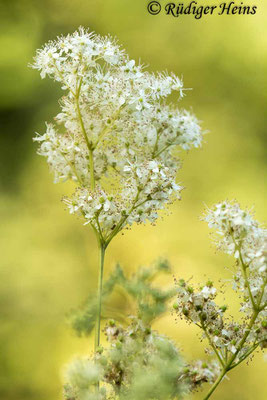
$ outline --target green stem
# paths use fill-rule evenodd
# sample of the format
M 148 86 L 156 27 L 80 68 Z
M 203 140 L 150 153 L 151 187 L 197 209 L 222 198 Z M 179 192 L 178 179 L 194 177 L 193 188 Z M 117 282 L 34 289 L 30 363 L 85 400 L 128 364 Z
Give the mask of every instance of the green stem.
M 202 327 L 203 330 L 205 334 L 207 339 L 208 339 L 209 343 L 217 357 L 222 367 L 223 368 L 225 367 L 224 362 L 220 354 L 219 355 L 219 351 L 216 348 L 216 347 L 213 343 L 210 337 L 206 328 L 203 323 L 201 323 Z
M 111 131 L 122 110 L 126 105 L 124 105 L 120 107 L 111 118 L 110 123 L 109 125 L 105 127 L 99 135 L 97 142 L 94 144 L 93 148 L 95 149 L 98 145 L 99 143 L 105 135 Z
M 239 361 L 235 363 L 228 369 L 229 371 L 234 368 L 250 356 L 250 353 L 251 355 L 253 351 L 254 352 L 259 345 L 261 343 L 258 343 L 256 344 L 246 353 L 242 357 Z
M 247 270 L 248 266 L 244 263 L 243 258 L 241 252 L 241 245 L 238 250 L 239 250 L 239 256 L 242 267 L 243 275 L 245 280 L 246 286 L 247 286 L 250 299 L 253 309 L 257 308 L 256 307 L 256 306 L 251 290 L 247 274 Z
M 91 188 L 94 192 L 95 186 L 94 167 L 93 148 L 92 144 L 89 140 L 87 134 L 84 124 L 80 108 L 79 100 L 81 87 L 82 83 L 82 78 L 81 80 L 77 91 L 76 98 L 76 104 L 78 120 L 79 120 L 82 132 L 89 152 L 89 162 L 90 176 Z
M 233 233 L 231 233 L 231 235 L 233 242 L 235 246 L 235 250 L 237 250 L 239 254 L 239 259 L 242 267 L 242 271 L 246 286 L 248 290 L 249 296 L 252 306 L 254 310 L 256 309 L 256 305 L 252 294 L 248 278 L 247 273 L 247 271 L 248 265 L 245 264 L 243 259 L 241 250 L 242 248 L 242 240 L 238 245 L 234 237 Z
M 209 399 L 220 383 L 224 377 L 226 373 L 225 369 L 223 369 L 221 374 L 218 378 L 214 384 L 210 389 L 208 393 L 203 400 L 205 400 Z
M 72 165 L 72 163 L 68 161 L 67 157 L 65 156 L 63 152 L 61 152 L 61 153 L 64 158 L 66 162 L 69 166 L 71 169 L 73 173 L 76 177 L 79 184 L 82 186 L 83 183 L 82 182 L 77 172 L 76 167 L 74 162 Z
M 247 329 L 243 337 L 238 346 L 236 351 L 222 370 L 221 374 L 211 388 L 208 393 L 203 400 L 205 400 L 209 399 L 223 378 L 230 369 L 238 354 L 243 347 L 244 343 L 245 343 L 254 324 L 258 316 L 259 312 L 260 311 L 255 310 L 252 315 L 251 320 Z
M 137 201 L 138 201 L 140 193 L 139 189 L 135 198 L 132 206 L 128 214 L 121 218 L 121 219 L 114 230 L 106 239 L 106 244 L 108 245 L 110 242 L 117 234 L 120 230 L 124 223 L 127 219 L 131 213 L 134 209 Z
M 247 358 L 258 346 L 260 342 L 254 345 L 239 361 L 234 364 L 234 362 L 239 353 L 242 349 L 252 329 L 254 324 L 257 319 L 259 314 L 265 307 L 265 305 L 261 306 L 261 303 L 267 282 L 266 279 L 263 283 L 259 298 L 257 303 L 257 305 L 253 299 L 252 305 L 254 310 L 249 324 L 244 335 L 239 344 L 236 351 L 229 360 L 226 364 L 222 370 L 221 374 L 211 388 L 206 396 L 203 400 L 209 399 L 227 372 L 234 368 Z M 244 267 L 243 259 L 241 259 L 242 266 Z M 248 284 L 249 286 L 249 281 Z
M 75 97 L 75 94 L 69 85 L 65 82 L 63 74 L 61 72 L 58 68 L 56 64 L 56 62 L 54 62 L 54 65 L 58 73 L 58 75 L 62 81 L 62 82 L 69 90 L 74 97 Z
M 100 332 L 101 318 L 102 298 L 103 277 L 104 267 L 104 262 L 106 246 L 102 241 L 99 245 L 99 273 L 98 286 L 97 307 L 96 327 L 95 328 L 95 352 L 96 352 L 100 344 Z
M 267 277 L 266 277 L 262 285 L 261 291 L 259 296 L 258 303 L 258 307 L 261 312 L 265 307 L 266 307 L 267 303 L 265 303 L 261 306 L 262 299 L 265 291 L 265 287 L 267 284 Z
M 90 169 L 90 176 L 91 188 L 94 192 L 95 188 L 95 183 L 94 168 L 94 164 L 93 151 L 92 148 L 89 152 Z
M 78 117 L 81 127 L 83 135 L 87 145 L 87 147 L 89 151 L 89 152 L 93 149 L 90 147 L 92 147 L 89 141 L 85 128 L 82 117 L 79 102 L 79 95 L 76 96 L 76 101 L 77 113 Z
M 94 190 L 95 188 L 94 168 L 93 150 L 88 138 L 83 121 L 80 109 L 79 102 L 79 98 L 77 95 L 76 100 L 76 102 L 78 118 L 80 123 L 83 135 L 86 142 L 89 153 L 89 163 L 90 175 L 91 189 Z

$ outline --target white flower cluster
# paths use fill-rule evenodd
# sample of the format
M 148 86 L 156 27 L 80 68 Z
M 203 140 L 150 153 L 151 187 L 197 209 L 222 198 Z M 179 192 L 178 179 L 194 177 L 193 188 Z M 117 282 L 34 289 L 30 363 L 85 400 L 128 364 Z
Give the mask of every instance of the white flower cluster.
M 47 124 L 47 132 L 43 135 L 37 135 L 34 139 L 34 141 L 40 142 L 40 146 L 38 150 L 38 154 L 45 156 L 50 167 L 53 171 L 55 176 L 55 183 L 69 179 L 71 179 L 79 183 L 88 175 L 88 162 L 86 143 L 77 143 L 74 138 L 71 138 L 66 134 L 59 135 L 52 124 Z
M 178 293 L 177 301 L 174 305 L 174 309 L 178 311 L 187 321 L 195 323 L 201 326 L 207 325 L 212 326 L 217 329 L 220 329 L 221 325 L 221 319 L 223 315 L 224 309 L 219 309 L 214 301 L 217 291 L 212 282 L 208 282 L 202 287 L 197 291 L 190 285 L 182 279 L 180 279 L 177 286 L 177 295 Z
M 207 363 L 201 360 L 197 360 L 187 367 L 185 368 L 183 378 L 187 378 L 190 386 L 190 392 L 199 389 L 202 384 L 205 383 L 213 384 L 216 380 L 220 372 L 219 364 L 215 361 Z
M 61 111 L 55 118 L 58 127 L 48 123 L 46 134 L 34 137 L 40 143 L 39 154 L 46 157 L 49 165 L 55 176 L 55 181 L 73 180 L 81 189 L 76 192 L 72 200 L 67 201 L 71 211 L 82 214 L 86 223 L 90 223 L 103 238 L 111 237 L 113 231 L 118 231 L 128 223 L 136 222 L 155 221 L 158 215 L 157 210 L 161 209 L 174 198 L 178 196 L 181 189 L 175 182 L 179 161 L 175 148 L 179 147 L 188 151 L 191 147 L 200 147 L 202 140 L 202 133 L 197 119 L 186 111 L 179 110 L 173 105 L 165 103 L 167 98 L 172 92 L 178 92 L 178 98 L 183 96 L 183 83 L 177 76 L 164 73 L 152 74 L 129 58 L 112 38 L 99 36 L 80 28 L 77 32 L 50 42 L 38 51 L 32 67 L 39 70 L 43 79 L 47 74 L 56 81 L 60 82 L 66 94 L 60 101 Z
M 173 307 L 177 313 L 189 323 L 194 323 L 202 329 L 204 333 L 204 337 L 209 336 L 210 340 L 216 348 L 225 351 L 225 349 L 233 352 L 235 351 L 232 340 L 232 335 L 226 333 L 231 330 L 228 326 L 227 322 L 225 321 L 224 314 L 227 309 L 227 306 L 218 307 L 214 300 L 217 294 L 217 291 L 212 282 L 208 281 L 205 285 L 196 290 L 190 285 L 182 279 L 178 282 L 177 293 L 177 300 Z
M 212 210 L 210 210 L 205 218 L 211 228 L 215 228 L 220 237 L 218 245 L 224 251 L 229 254 L 234 255 L 240 267 L 234 278 L 234 288 L 244 292 L 244 302 L 241 310 L 248 311 L 252 308 L 259 307 L 267 303 L 267 294 L 266 281 L 267 277 L 266 256 L 267 231 L 260 226 L 246 210 L 242 210 L 238 203 L 224 202 L 216 205 Z
M 233 255 L 236 259 L 237 271 L 233 277 L 233 287 L 242 294 L 241 310 L 246 313 L 243 318 L 241 323 L 237 323 L 225 315 L 227 309 L 226 305 L 220 307 L 214 302 L 217 292 L 211 281 L 196 290 L 187 282 L 181 279 L 177 283 L 177 300 L 174 305 L 177 314 L 190 323 L 196 324 L 202 331 L 204 336 L 208 341 L 212 351 L 217 357 L 225 373 L 249 357 L 259 345 L 262 349 L 267 347 L 267 277 L 266 260 L 264 251 L 266 240 L 266 230 L 260 227 L 258 222 L 254 220 L 248 212 L 241 210 L 237 203 L 223 202 L 211 209 L 205 217 L 210 227 L 215 228 L 220 238 L 218 246 L 227 253 Z
M 193 323 L 199 327 L 203 333 L 203 337 L 208 339 L 213 351 L 217 353 L 223 363 L 226 354 L 236 354 L 238 348 L 238 354 L 235 361 L 241 360 L 256 344 L 263 348 L 267 346 L 267 331 L 266 310 L 262 309 L 258 317 L 250 331 L 246 341 L 240 350 L 238 346 L 248 330 L 246 323 L 239 324 L 230 320 L 224 315 L 228 307 L 226 305 L 219 307 L 214 300 L 217 294 L 216 290 L 210 281 L 203 286 L 196 290 L 190 285 L 182 279 L 178 281 L 177 290 L 177 300 L 173 306 L 178 315 L 189 323 Z
M 261 227 L 259 223 L 251 216 L 247 210 L 242 210 L 238 203 L 225 201 L 216 205 L 213 209 L 209 210 L 205 218 L 210 228 L 215 228 L 217 232 L 221 237 L 218 244 L 221 249 L 227 253 L 235 256 L 237 259 L 241 256 L 245 264 L 249 266 L 250 269 L 256 269 L 260 272 L 266 272 L 266 258 L 264 254 L 266 250 L 267 235 L 267 231 Z
M 91 224 L 103 237 L 107 242 L 114 232 L 119 232 L 126 224 L 130 225 L 135 222 L 139 224 L 148 220 L 153 224 L 158 217 L 158 210 L 163 208 L 166 201 L 170 202 L 172 195 L 179 199 L 179 194 L 182 188 L 175 183 L 175 176 L 169 176 L 176 171 L 168 168 L 163 168 L 154 161 L 137 167 L 125 166 L 125 185 L 123 191 L 123 196 L 109 194 L 98 186 L 94 191 L 84 187 L 77 189 L 71 199 L 65 197 L 63 200 L 69 208 L 71 214 L 75 213 L 83 216 L 86 221 L 85 224 Z

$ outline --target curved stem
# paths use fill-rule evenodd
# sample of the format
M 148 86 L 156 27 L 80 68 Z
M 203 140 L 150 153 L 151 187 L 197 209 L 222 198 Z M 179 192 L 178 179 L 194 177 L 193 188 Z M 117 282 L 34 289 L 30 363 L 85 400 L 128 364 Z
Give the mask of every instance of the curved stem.
M 79 101 L 79 97 L 77 94 L 76 99 L 76 104 L 78 117 L 83 135 L 86 142 L 89 153 L 89 163 L 90 175 L 91 185 L 91 189 L 94 190 L 95 186 L 94 171 L 94 167 L 93 150 L 88 138 L 83 121 L 80 108 Z
M 169 143 L 171 144 L 168 144 L 165 146 L 155 154 L 154 158 L 156 158 L 162 153 L 169 148 L 169 147 L 174 145 L 174 143 Z
M 247 274 L 247 265 L 244 263 L 241 251 L 241 247 L 239 247 L 239 256 L 242 267 L 243 275 L 245 280 L 246 286 L 247 286 L 250 299 L 253 309 L 257 308 L 256 307 L 256 306 L 251 290 Z
M 105 127 L 104 128 L 101 133 L 100 133 L 97 141 L 93 146 L 94 150 L 98 145 L 99 143 L 105 135 L 111 131 L 114 126 L 114 125 L 120 114 L 123 109 L 126 105 L 123 105 L 119 107 L 119 109 L 114 113 L 115 114 L 111 117 L 109 125 Z
M 255 344 L 246 354 L 245 352 L 245 354 L 239 361 L 235 363 L 228 369 L 229 371 L 234 368 L 250 356 L 250 354 L 251 354 L 256 350 L 260 343 Z
M 231 367 L 237 356 L 242 348 L 248 337 L 253 326 L 258 316 L 259 312 L 260 311 L 254 311 L 252 315 L 251 320 L 245 333 L 237 348 L 236 352 L 234 353 L 228 362 L 222 370 L 221 374 L 211 388 L 208 393 L 204 398 L 203 400 L 205 400 L 209 399 L 212 394 L 220 383 L 223 378 L 230 369 L 232 369 Z
M 248 289 L 250 299 L 253 310 L 250 322 L 238 346 L 236 351 L 230 358 L 222 370 L 221 374 L 211 388 L 206 396 L 203 400 L 209 399 L 212 394 L 220 383 L 223 378 L 227 372 L 234 368 L 242 362 L 258 347 L 259 343 L 255 344 L 252 348 L 247 351 L 247 353 L 236 362 L 235 361 L 238 355 L 242 349 L 260 312 L 265 308 L 265 304 L 261 307 L 261 303 L 263 296 L 266 284 L 267 284 L 267 279 L 263 282 L 260 294 L 257 302 L 256 303 L 251 291 L 249 280 L 247 274 L 247 266 L 244 262 L 241 252 L 241 245 L 237 245 L 237 244 L 232 234 L 232 238 L 237 250 L 239 251 L 239 257 L 245 282 Z
M 239 258 L 242 268 L 241 268 L 244 279 L 248 290 L 249 296 L 252 306 L 254 310 L 256 309 L 256 305 L 252 294 L 249 282 L 249 280 L 247 275 L 247 271 L 248 265 L 246 265 L 243 259 L 241 250 L 242 246 L 242 242 L 241 241 L 238 245 L 235 239 L 233 234 L 231 232 L 231 235 L 233 242 L 235 246 L 235 250 L 237 250 L 239 255 Z
M 75 165 L 75 163 L 72 164 L 72 163 L 68 161 L 67 157 L 65 156 L 63 152 L 61 152 L 62 155 L 66 162 L 69 166 L 73 173 L 76 177 L 79 184 L 81 185 L 83 184 L 77 172 Z
M 128 214 L 121 218 L 120 222 L 119 222 L 114 230 L 106 239 L 106 244 L 108 245 L 110 242 L 117 234 L 120 230 L 124 223 L 127 219 L 131 213 L 134 209 L 137 201 L 138 201 L 140 193 L 139 189 L 135 198 L 132 206 Z
M 90 176 L 91 188 L 93 192 L 95 189 L 95 184 L 94 167 L 94 163 L 93 152 L 92 148 L 89 152 L 90 168 L 89 166 L 90 170 Z
M 267 305 L 267 303 L 264 303 L 261 307 L 261 304 L 265 290 L 265 288 L 267 284 L 267 275 L 262 285 L 261 291 L 259 296 L 258 303 L 258 307 L 261 312 Z
M 221 374 L 218 378 L 214 384 L 210 389 L 208 393 L 203 400 L 205 400 L 209 399 L 220 383 L 224 377 L 226 373 L 225 369 L 224 368 Z
M 90 176 L 91 188 L 94 192 L 95 186 L 94 167 L 93 149 L 92 145 L 89 140 L 87 134 L 84 124 L 80 108 L 79 100 L 82 82 L 82 78 L 81 80 L 77 91 L 76 97 L 75 95 L 76 101 L 77 115 L 86 144 L 89 152 L 89 162 Z
M 97 314 L 95 330 L 95 353 L 100 344 L 100 332 L 101 318 L 102 298 L 103 277 L 104 267 L 104 263 L 105 253 L 106 247 L 104 243 L 100 242 L 99 245 L 99 273 L 98 286 L 97 307 Z
M 210 337 L 206 328 L 203 323 L 201 325 L 207 339 L 208 339 L 209 343 L 217 357 L 222 367 L 223 369 L 225 365 L 224 366 L 224 361 L 216 347 L 213 343 Z

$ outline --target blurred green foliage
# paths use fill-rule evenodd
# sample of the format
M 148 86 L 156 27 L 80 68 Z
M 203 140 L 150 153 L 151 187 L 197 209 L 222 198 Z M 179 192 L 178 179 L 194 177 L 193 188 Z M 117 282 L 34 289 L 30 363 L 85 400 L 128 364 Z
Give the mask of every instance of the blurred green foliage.
M 159 288 L 151 285 L 152 281 L 157 278 L 161 272 L 169 273 L 172 271 L 167 260 L 159 260 L 156 264 L 149 267 L 143 267 L 129 277 L 126 277 L 121 266 L 117 264 L 115 269 L 103 284 L 102 299 L 103 304 L 102 311 L 102 321 L 114 317 L 117 321 L 126 322 L 129 314 L 114 314 L 114 310 L 109 308 L 110 297 L 115 290 L 125 291 L 129 300 L 135 300 L 136 305 L 133 314 L 143 321 L 143 323 L 151 325 L 151 322 L 168 310 L 167 303 L 174 296 L 176 292 L 174 288 L 166 290 L 162 290 Z M 70 321 L 73 328 L 79 336 L 85 335 L 86 336 L 90 335 L 95 325 L 98 308 L 97 301 L 97 292 L 92 291 L 84 306 L 77 310 L 74 310 L 70 315 Z
M 176 276 L 192 277 L 199 282 L 207 274 L 213 279 L 227 279 L 229 275 L 224 266 L 232 266 L 232 260 L 220 254 L 215 255 L 209 240 L 207 227 L 197 219 L 203 208 L 203 203 L 210 204 L 226 198 L 237 198 L 242 205 L 255 206 L 257 219 L 263 220 L 266 215 L 264 205 L 266 166 L 266 88 L 263 83 L 267 64 L 267 31 L 266 20 L 267 4 L 258 1 L 258 13 L 254 16 L 209 16 L 196 20 L 189 16 L 170 18 L 163 14 L 152 16 L 148 14 L 144 0 L 129 1 L 123 0 L 45 0 L 37 2 L 32 0 L 2 0 L 0 4 L 0 67 L 1 91 L 0 102 L 1 124 L 1 208 L 0 325 L 0 398 L 8 400 L 55 400 L 61 398 L 61 381 L 59 372 L 63 364 L 76 354 L 84 354 L 92 349 L 90 340 L 76 338 L 65 323 L 65 315 L 73 308 L 78 307 L 95 287 L 97 280 L 97 263 L 96 244 L 90 230 L 65 212 L 59 199 L 72 188 L 65 185 L 53 185 L 44 160 L 36 156 L 31 139 L 35 131 L 42 133 L 45 120 L 51 120 L 58 110 L 57 99 L 61 90 L 50 80 L 41 81 L 37 73 L 27 68 L 37 47 L 59 34 L 70 32 L 82 25 L 103 34 L 109 33 L 116 36 L 132 57 L 150 65 L 151 70 L 168 70 L 184 76 L 185 86 L 191 88 L 181 106 L 190 107 L 203 122 L 203 128 L 210 130 L 202 150 L 182 155 L 185 161 L 178 179 L 186 186 L 181 204 L 176 203 L 171 209 L 171 215 L 165 217 L 154 227 L 136 227 L 116 239 L 109 250 L 107 259 L 106 276 L 118 260 L 130 273 L 139 265 L 149 263 L 161 256 L 167 256 L 171 261 Z M 230 382 L 225 382 L 217 392 L 216 399 L 261 400 L 267 398 L 267 389 L 263 385 L 266 367 L 260 354 L 249 367 L 244 366 L 233 372 Z M 189 359 L 203 357 L 203 348 L 196 338 L 196 332 L 181 323 L 176 324 L 173 317 L 169 315 L 156 323 L 155 328 L 180 343 Z M 130 304 L 125 293 L 118 292 L 112 298 L 110 305 L 114 312 L 129 313 Z M 172 277 L 160 278 L 160 285 L 172 286 Z M 217 0 L 201 0 L 212 4 Z
M 151 329 L 151 323 L 169 309 L 167 303 L 176 293 L 176 289 L 162 290 L 154 285 L 154 281 L 163 273 L 171 273 L 171 268 L 166 260 L 162 260 L 149 267 L 141 267 L 128 279 L 118 264 L 108 280 L 103 284 L 103 300 L 107 300 L 111 293 L 118 287 L 124 289 L 129 295 L 136 309 L 127 317 L 121 318 L 124 326 L 116 324 L 115 319 L 110 319 L 105 325 L 103 330 L 107 341 L 105 347 L 100 346 L 96 353 L 92 353 L 91 358 L 76 360 L 66 367 L 64 390 L 64 399 L 69 400 L 89 399 L 94 400 L 100 399 L 141 400 L 153 400 L 178 399 L 192 388 L 201 384 L 201 377 L 197 383 L 186 374 L 189 369 L 182 359 L 179 350 L 169 338 Z M 84 312 L 77 314 L 74 320 L 74 327 L 79 335 L 88 335 L 93 327 L 93 322 L 96 312 L 94 298 L 88 300 Z M 105 303 L 102 311 L 103 319 L 110 317 L 110 311 Z M 100 389 L 100 396 L 95 390 L 95 384 L 100 380 L 103 384 Z M 116 314 L 116 321 L 121 320 Z

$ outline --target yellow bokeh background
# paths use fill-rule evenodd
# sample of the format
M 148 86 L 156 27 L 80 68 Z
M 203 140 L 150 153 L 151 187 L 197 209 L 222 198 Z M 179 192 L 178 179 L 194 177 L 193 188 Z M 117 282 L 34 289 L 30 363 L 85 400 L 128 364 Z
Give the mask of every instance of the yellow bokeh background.
M 195 283 L 207 278 L 229 280 L 233 260 L 215 251 L 210 240 L 208 227 L 198 219 L 205 206 L 227 198 L 237 198 L 243 206 L 255 207 L 256 217 L 263 222 L 267 214 L 264 205 L 266 166 L 266 103 L 267 31 L 267 4 L 259 0 L 246 0 L 247 4 L 258 4 L 258 13 L 254 16 L 205 16 L 199 21 L 188 15 L 175 18 L 161 14 L 154 16 L 148 14 L 146 7 L 148 2 L 143 0 L 13 0 L 0 3 L 0 74 L 1 84 L 0 107 L 2 125 L 1 134 L 1 178 L 0 211 L 1 215 L 0 270 L 0 398 L 4 400 L 56 400 L 61 398 L 61 382 L 62 366 L 75 355 L 91 352 L 92 339 L 77 339 L 66 322 L 66 314 L 72 309 L 78 307 L 95 287 L 97 280 L 97 254 L 96 243 L 91 231 L 65 211 L 60 199 L 71 188 L 65 184 L 53 185 L 45 160 L 37 156 L 31 139 L 35 131 L 43 132 L 45 120 L 51 120 L 58 111 L 59 86 L 48 80 L 41 81 L 37 72 L 27 68 L 37 47 L 58 35 L 70 32 L 82 25 L 102 34 L 109 33 L 117 37 L 132 58 L 141 59 L 153 71 L 166 69 L 184 77 L 185 87 L 194 88 L 178 106 L 192 109 L 202 122 L 203 129 L 208 130 L 202 149 L 180 154 L 185 163 L 177 178 L 185 187 L 181 201 L 172 206 L 168 215 L 159 220 L 157 226 L 136 226 L 116 238 L 108 250 L 105 277 L 118 260 L 128 273 L 143 265 L 149 264 L 161 256 L 169 258 L 176 277 L 192 278 Z M 229 379 L 223 382 L 213 397 L 219 400 L 263 400 L 267 398 L 266 377 L 266 365 L 260 352 L 248 366 L 244 365 L 232 372 Z M 174 321 L 174 316 L 166 315 L 155 324 L 155 329 L 172 337 L 180 347 L 187 359 L 204 358 L 204 344 L 199 342 L 197 329 Z M 234 315 L 238 318 L 238 304 L 231 290 L 227 289 L 225 295 Z M 113 308 L 128 313 L 127 301 L 119 294 L 113 301 Z M 163 278 L 158 284 L 170 286 L 173 282 L 171 276 Z M 198 0 L 199 4 L 217 4 L 219 0 Z M 201 399 L 204 394 L 198 393 L 191 398 Z

